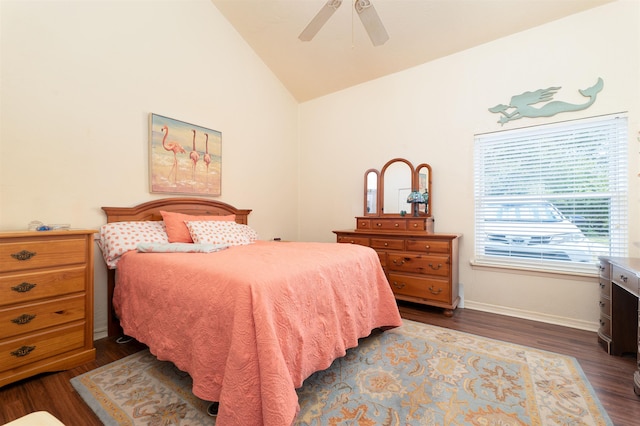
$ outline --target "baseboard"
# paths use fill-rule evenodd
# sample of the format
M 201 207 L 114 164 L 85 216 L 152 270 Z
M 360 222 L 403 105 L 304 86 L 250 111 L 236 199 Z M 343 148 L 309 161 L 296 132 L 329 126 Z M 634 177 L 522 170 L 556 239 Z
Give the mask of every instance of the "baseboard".
M 524 319 L 542 322 L 557 325 L 583 330 L 597 332 L 599 325 L 595 323 L 540 313 L 488 304 L 466 300 L 465 303 L 465 309 L 469 309 L 509 316 Z
M 106 338 L 108 335 L 107 329 L 106 327 L 102 327 L 98 329 L 94 329 L 94 334 L 93 332 L 94 340 L 95 341 L 104 338 Z

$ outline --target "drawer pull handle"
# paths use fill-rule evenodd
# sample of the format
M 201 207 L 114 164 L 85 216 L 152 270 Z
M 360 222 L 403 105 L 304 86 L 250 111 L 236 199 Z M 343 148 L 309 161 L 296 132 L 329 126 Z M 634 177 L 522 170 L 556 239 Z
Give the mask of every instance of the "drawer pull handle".
M 36 252 L 32 252 L 25 250 L 20 251 L 20 252 L 12 254 L 10 255 L 15 259 L 21 261 L 29 260 L 30 259 L 36 255 Z
M 432 294 L 437 295 L 441 293 L 442 292 L 442 288 L 440 288 L 436 291 L 434 290 L 434 286 L 431 286 L 430 285 L 429 290 Z
M 401 289 L 405 287 L 406 285 L 406 283 L 398 283 L 397 281 L 393 281 L 393 286 L 398 289 Z
M 438 264 L 437 267 L 434 267 L 432 263 L 429 263 L 429 267 L 433 270 L 439 270 L 442 266 L 442 264 Z
M 605 288 L 605 284 L 603 283 L 599 283 L 600 288 L 603 288 L 601 289 Z
M 626 283 L 628 278 L 628 277 L 625 276 L 621 274 L 620 277 L 621 280 Z
M 19 357 L 23 357 L 28 355 L 37 347 L 33 346 L 23 346 L 18 349 L 14 351 L 11 352 L 11 356 L 12 355 L 19 358 Z
M 600 318 L 599 322 L 601 326 L 604 326 L 605 324 L 603 320 L 601 319 Z
M 400 224 L 396 223 L 395 222 L 394 227 L 399 227 L 399 225 Z
M 428 250 L 430 250 L 430 245 L 425 245 L 425 249 Z
M 31 290 L 36 287 L 37 284 L 30 283 L 26 282 L 22 282 L 22 283 L 16 286 L 11 287 L 12 290 L 17 292 L 20 293 L 25 293 Z
M 414 228 L 417 228 L 418 226 L 417 222 L 416 224 L 415 222 L 413 225 Z
M 383 224 L 379 222 L 377 223 L 376 224 L 377 227 L 381 227 L 382 225 Z
M 600 272 L 603 272 L 605 269 L 605 267 L 601 265 L 599 267 Z
M 385 247 L 388 247 L 388 243 L 386 241 L 384 244 Z
M 599 305 L 602 309 L 605 305 L 605 303 L 601 301 L 600 300 Z
M 399 266 L 404 264 L 406 260 L 409 260 L 405 258 L 403 259 L 394 259 L 393 262 L 394 264 Z
M 37 317 L 35 316 L 37 315 L 29 314 L 23 314 L 19 316 L 10 321 L 18 325 L 23 325 L 27 324 Z

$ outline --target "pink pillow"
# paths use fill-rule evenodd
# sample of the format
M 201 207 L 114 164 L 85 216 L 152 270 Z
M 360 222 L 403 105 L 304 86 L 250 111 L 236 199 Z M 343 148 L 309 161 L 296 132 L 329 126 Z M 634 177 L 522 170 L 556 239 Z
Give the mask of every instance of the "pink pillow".
M 235 215 L 212 216 L 197 216 L 174 212 L 160 211 L 164 221 L 169 242 L 172 243 L 180 242 L 187 243 L 194 243 L 185 222 L 190 221 L 235 221 L 236 217 Z

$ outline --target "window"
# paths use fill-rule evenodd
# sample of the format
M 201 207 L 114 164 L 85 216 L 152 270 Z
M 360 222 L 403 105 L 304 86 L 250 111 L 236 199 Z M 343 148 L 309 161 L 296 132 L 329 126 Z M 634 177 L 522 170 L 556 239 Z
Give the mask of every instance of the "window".
M 593 273 L 599 255 L 626 256 L 628 227 L 627 212 L 628 172 L 627 168 L 628 132 L 626 115 L 607 116 L 480 135 L 475 136 L 474 178 L 475 182 L 475 264 L 579 273 Z

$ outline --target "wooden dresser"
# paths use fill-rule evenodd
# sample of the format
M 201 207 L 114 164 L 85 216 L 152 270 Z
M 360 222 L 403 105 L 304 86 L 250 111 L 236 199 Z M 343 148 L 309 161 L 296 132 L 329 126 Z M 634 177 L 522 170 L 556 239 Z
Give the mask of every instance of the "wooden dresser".
M 619 356 L 625 354 L 635 354 L 638 368 L 634 374 L 633 380 L 635 394 L 640 396 L 640 348 L 640 314 L 638 300 L 640 296 L 640 259 L 636 258 L 610 257 L 599 257 L 599 276 L 600 298 L 599 302 L 600 312 L 600 326 L 598 330 L 598 341 L 609 354 Z
M 444 314 L 448 316 L 452 315 L 460 300 L 458 290 L 458 241 L 461 235 L 433 233 L 433 220 L 429 217 L 397 216 L 389 215 L 384 217 L 356 217 L 357 225 L 355 230 L 334 231 L 338 242 L 365 245 L 376 250 L 390 285 L 397 299 L 444 308 Z
M 64 370 L 95 360 L 95 350 L 93 344 L 93 237 L 95 230 L 64 230 L 60 231 L 24 232 L 0 232 L 0 386 L 40 373 Z

